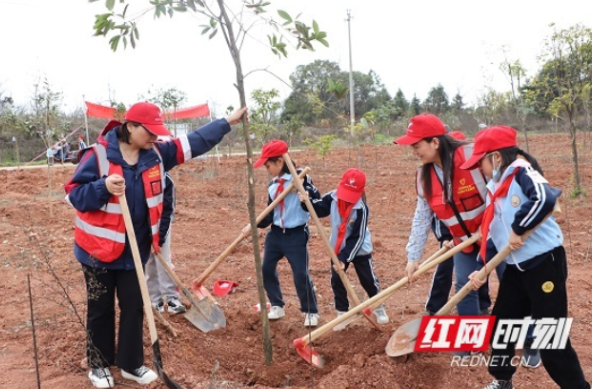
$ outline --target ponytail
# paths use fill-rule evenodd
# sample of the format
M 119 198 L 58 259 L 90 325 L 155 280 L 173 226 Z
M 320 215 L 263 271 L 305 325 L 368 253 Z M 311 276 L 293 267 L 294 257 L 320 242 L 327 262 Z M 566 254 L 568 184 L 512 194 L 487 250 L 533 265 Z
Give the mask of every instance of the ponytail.
M 533 169 L 537 170 L 540 174 L 544 176 L 542 169 L 539 164 L 537 160 L 531 155 L 521 149 L 517 147 L 511 147 L 497 150 L 500 154 L 502 159 L 502 163 L 500 169 L 503 173 L 511 163 L 515 161 L 519 156 L 523 158 L 531 165 Z

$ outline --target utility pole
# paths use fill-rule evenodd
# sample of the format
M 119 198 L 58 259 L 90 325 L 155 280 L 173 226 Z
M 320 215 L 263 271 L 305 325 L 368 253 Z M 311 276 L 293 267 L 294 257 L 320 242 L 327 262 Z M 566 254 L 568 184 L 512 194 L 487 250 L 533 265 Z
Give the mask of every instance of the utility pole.
M 354 88 L 353 73 L 352 56 L 351 33 L 351 24 L 350 26 L 351 16 L 350 11 L 348 8 L 347 13 L 348 32 L 349 46 L 349 79 L 350 101 L 350 125 L 351 135 L 353 138 L 354 132 L 355 115 L 354 100 Z

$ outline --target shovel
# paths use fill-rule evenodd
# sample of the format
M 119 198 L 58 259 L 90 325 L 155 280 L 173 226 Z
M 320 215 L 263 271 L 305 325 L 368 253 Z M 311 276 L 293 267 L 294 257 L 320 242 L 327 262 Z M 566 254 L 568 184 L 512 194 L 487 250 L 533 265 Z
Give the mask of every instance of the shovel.
M 306 196 L 305 204 L 308 210 L 310 215 L 313 219 L 319 233 L 331 257 L 335 270 L 339 276 L 347 292 L 348 296 L 356 307 L 359 305 L 360 301 L 346 275 L 344 270 L 342 269 L 342 265 L 336 255 L 334 249 L 331 245 L 327 237 L 320 221 L 308 196 Z M 293 177 L 297 177 L 297 173 L 292 161 L 287 153 L 282 155 L 282 156 L 292 176 Z M 304 188 L 302 182 L 298 179 L 293 179 L 292 181 L 296 186 L 299 192 L 303 195 L 308 195 Z M 370 315 L 363 316 L 378 330 L 380 331 L 378 324 L 372 319 Z
M 210 265 L 203 273 L 193 280 L 192 288 L 198 298 L 201 300 L 205 298 L 213 299 L 209 291 L 202 285 L 205 281 L 218 266 L 231 254 L 232 254 L 239 244 L 247 237 L 242 232 L 224 251 L 215 261 L 210 264 Z M 291 191 L 293 187 L 293 183 L 290 183 L 283 192 L 278 195 L 274 201 L 267 206 L 256 219 L 257 223 L 261 222 Z M 302 178 L 311 170 L 307 166 L 297 177 Z
M 213 304 L 206 300 L 196 301 L 190 291 L 186 288 L 170 266 L 162 256 L 160 253 L 155 253 L 157 258 L 177 285 L 182 291 L 185 296 L 191 301 L 191 308 L 185 313 L 184 317 L 189 321 L 197 328 L 203 332 L 207 332 L 226 327 L 226 319 L 222 310 L 215 304 Z
M 404 324 L 395 331 L 389 340 L 385 349 L 387 355 L 394 357 L 401 356 L 413 353 L 422 318 L 418 318 Z M 485 280 L 488 275 L 502 262 L 511 254 L 512 250 L 509 245 L 497 253 L 476 275 L 479 280 Z M 445 315 L 473 290 L 473 283 L 469 281 L 434 315 Z M 558 203 L 556 203 L 554 211 L 550 213 L 534 228 L 526 232 L 523 236 L 526 240 L 532 233 L 539 226 L 551 215 L 560 213 L 560 208 Z
M 143 270 L 139 249 L 137 243 L 135 232 L 128 205 L 125 194 L 119 196 L 119 202 L 121 207 L 127 234 L 129 241 L 142 297 L 144 309 L 148 324 L 153 352 L 153 363 L 159 377 L 163 381 L 167 388 L 174 389 L 183 389 L 180 385 L 168 377 L 164 370 L 161 356 L 159 342 L 152 310 L 152 306 L 148 291 L 147 285 Z
M 401 280 L 369 299 L 340 316 L 327 323 L 311 333 L 304 336 L 293 341 L 299 355 L 306 361 L 316 367 L 323 367 L 324 363 L 323 358 L 309 345 L 314 341 L 337 325 L 352 318 L 365 309 L 373 305 L 377 305 L 385 300 L 389 297 L 397 290 L 408 283 L 408 277 L 403 277 Z M 439 264 L 448 259 L 465 248 L 478 241 L 481 237 L 480 233 L 476 233 L 472 237 L 458 245 L 448 251 L 444 250 L 442 255 L 435 257 L 433 256 L 427 259 L 413 275 L 418 276 L 437 266 Z

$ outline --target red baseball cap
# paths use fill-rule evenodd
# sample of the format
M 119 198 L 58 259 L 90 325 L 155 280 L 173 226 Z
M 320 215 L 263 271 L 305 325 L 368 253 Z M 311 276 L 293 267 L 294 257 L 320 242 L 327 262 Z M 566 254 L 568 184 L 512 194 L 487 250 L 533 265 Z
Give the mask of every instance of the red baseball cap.
M 453 131 L 449 133 L 448 134 L 448 135 L 457 140 L 466 140 L 466 138 L 465 134 L 460 131 Z
M 230 293 L 234 292 L 235 288 L 240 285 L 236 282 L 228 280 L 219 280 L 215 282 L 213 287 L 213 291 L 216 296 L 224 296 Z
M 168 129 L 163 124 L 163 115 L 159 107 L 149 102 L 141 102 L 133 105 L 128 109 L 125 115 L 125 121 L 139 123 L 154 135 L 161 136 L 169 136 L 171 135 Z
M 343 175 L 338 185 L 336 194 L 338 199 L 340 199 L 350 203 L 356 203 L 362 196 L 366 182 L 366 177 L 363 172 L 355 168 L 349 168 Z
M 402 145 L 411 145 L 416 143 L 425 138 L 443 135 L 447 132 L 446 128 L 439 118 L 431 114 L 421 114 L 411 118 L 405 135 L 395 140 L 394 143 Z
M 260 158 L 253 164 L 253 168 L 257 168 L 261 166 L 270 158 L 279 157 L 288 152 L 288 146 L 285 141 L 279 140 L 272 140 L 263 146 Z
M 487 128 L 480 131 L 476 134 L 474 142 L 473 153 L 469 159 L 462 164 L 461 168 L 466 170 L 474 168 L 484 156 L 488 153 L 498 150 L 511 147 L 517 147 L 517 142 L 516 140 L 517 134 L 516 130 L 510 127 L 500 125 Z

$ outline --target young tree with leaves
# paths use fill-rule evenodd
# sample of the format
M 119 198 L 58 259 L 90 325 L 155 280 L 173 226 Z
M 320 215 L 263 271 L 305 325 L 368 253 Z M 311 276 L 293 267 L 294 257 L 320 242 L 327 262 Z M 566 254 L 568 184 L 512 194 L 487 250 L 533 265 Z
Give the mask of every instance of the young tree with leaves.
M 243 13 L 252 12 L 271 26 L 274 32 L 267 37 L 272 52 L 281 58 L 287 56 L 289 42 L 293 42 L 296 49 L 312 50 L 315 42 L 328 46 L 326 39 L 327 34 L 319 29 L 317 22 L 313 20 L 311 27 L 283 10 L 276 11 L 280 21 L 267 14 L 271 2 L 253 1 L 240 1 L 240 9 L 236 13 L 226 1 L 220 0 L 207 4 L 199 0 L 185 0 L 181 1 L 165 0 L 151 0 L 147 2 L 153 10 L 156 18 L 168 15 L 172 17 L 175 13 L 191 11 L 207 18 L 209 23 L 203 26 L 202 34 L 208 34 L 209 39 L 213 39 L 220 31 L 236 68 L 236 86 L 238 90 L 241 106 L 246 106 L 245 83 L 245 75 L 242 65 L 241 51 L 244 40 L 251 28 L 243 23 Z M 139 37 L 139 32 L 136 19 L 127 18 L 128 0 L 120 0 L 118 4 L 124 8 L 121 13 L 114 12 L 115 0 L 106 0 L 107 13 L 96 16 L 94 27 L 96 35 L 111 36 L 109 42 L 112 49 L 116 51 L 121 41 L 126 47 L 128 42 L 134 47 Z M 252 149 L 249 137 L 249 124 L 246 115 L 243 119 L 243 127 L 247 156 L 248 184 L 248 205 L 250 224 L 256 226 L 255 203 L 255 184 Z M 252 229 L 253 248 L 260 304 L 265 307 L 265 297 L 262 278 L 260 249 L 257 229 Z M 266 364 L 272 364 L 272 351 L 269 327 L 266 311 L 262 309 L 263 336 Z

